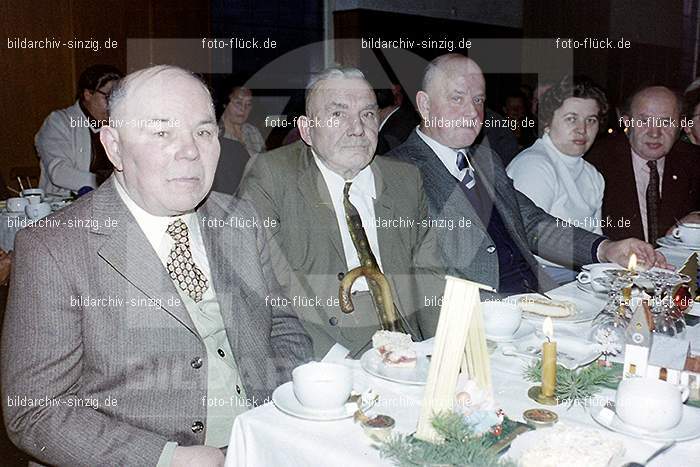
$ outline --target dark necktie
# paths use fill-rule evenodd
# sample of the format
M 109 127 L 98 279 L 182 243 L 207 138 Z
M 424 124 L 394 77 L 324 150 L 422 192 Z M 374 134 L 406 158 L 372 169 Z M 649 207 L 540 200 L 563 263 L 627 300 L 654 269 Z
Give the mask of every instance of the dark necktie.
M 656 161 L 654 160 L 646 162 L 650 170 L 649 181 L 646 192 L 647 216 L 647 222 L 648 242 L 653 245 L 657 239 L 658 231 L 658 214 L 660 202 L 659 183 L 659 173 L 658 173 Z
M 352 182 L 346 182 L 344 189 L 344 197 L 343 201 L 346 219 L 351 237 L 359 258 L 361 266 L 366 266 L 379 268 L 378 264 L 369 244 L 368 238 L 362 224 L 362 221 L 358 211 L 350 201 L 349 196 L 349 192 Z
M 195 263 L 191 251 L 188 232 L 188 228 L 184 221 L 177 219 L 168 226 L 167 233 L 174 239 L 174 244 L 169 254 L 166 264 L 167 269 L 173 281 L 177 284 L 180 289 L 186 293 L 196 302 L 200 302 L 204 294 L 208 288 L 208 281 L 205 275 Z
M 467 171 L 464 177 L 461 182 L 467 189 L 471 190 L 476 184 L 476 180 L 474 170 L 472 166 L 464 149 L 460 149 L 457 153 L 457 166 L 460 171 L 464 170 L 466 167 Z

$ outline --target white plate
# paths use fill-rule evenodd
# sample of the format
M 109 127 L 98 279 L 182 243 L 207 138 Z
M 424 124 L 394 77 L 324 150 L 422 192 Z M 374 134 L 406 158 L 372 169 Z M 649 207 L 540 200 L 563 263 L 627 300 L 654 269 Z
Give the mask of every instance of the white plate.
M 598 345 L 581 339 L 570 337 L 556 336 L 556 329 L 554 339 L 557 344 L 557 363 L 568 369 L 572 370 L 590 363 L 597 359 L 601 354 Z M 532 359 L 541 358 L 541 351 L 544 338 L 537 337 L 535 334 L 527 338 L 502 347 L 501 350 L 504 355 L 522 357 Z
M 624 423 L 616 414 L 609 423 L 605 416 L 601 417 L 601 413 L 604 409 L 597 407 L 593 408 L 589 411 L 592 418 L 603 427 L 612 431 L 638 438 L 659 442 L 678 441 L 686 441 L 700 437 L 700 409 L 695 408 L 684 405 L 680 423 L 675 427 L 669 430 L 657 432 L 651 432 L 634 427 Z
M 517 464 L 519 460 L 526 451 L 537 443 L 543 438 L 547 439 L 550 435 L 551 428 L 541 428 L 535 430 L 529 431 L 517 436 L 511 444 L 509 449 L 503 457 L 504 460 L 509 460 Z M 642 447 L 633 440 L 619 435 L 614 434 L 610 436 L 622 442 L 625 453 L 621 456 L 613 456 L 607 467 L 619 467 L 630 461 L 635 460 L 642 461 L 646 459 L 647 455 L 639 455 L 642 449 L 650 450 L 647 446 Z M 582 426 L 582 428 L 586 428 L 598 431 L 608 434 L 602 430 Z M 634 453 L 638 459 L 632 459 L 629 453 Z
M 506 343 L 511 342 L 525 338 L 531 334 L 535 332 L 535 327 L 532 323 L 525 321 L 521 321 L 521 324 L 514 334 L 510 336 L 505 337 L 499 336 L 489 336 L 487 333 L 486 338 L 489 340 L 500 343 Z
M 591 286 L 589 282 L 589 284 L 583 284 L 577 281 L 577 287 L 578 289 L 594 296 L 598 298 L 603 300 L 607 299 L 608 293 L 608 291 L 603 291 L 599 292 L 594 290 Z
M 695 244 L 685 243 L 678 239 L 672 236 L 665 236 L 657 239 L 657 243 L 662 247 L 675 248 L 680 248 L 694 250 L 700 250 L 700 244 Z
M 410 385 L 425 385 L 427 381 L 430 362 L 426 356 L 418 354 L 415 368 L 400 368 L 388 366 L 382 361 L 382 357 L 377 349 L 371 349 L 364 353 L 360 360 L 361 368 L 369 374 L 389 381 Z
M 316 421 L 330 421 L 339 420 L 352 417 L 357 410 L 357 403 L 347 403 L 342 407 L 337 410 L 330 411 L 316 410 L 305 407 L 299 402 L 294 393 L 293 388 L 293 383 L 290 381 L 276 388 L 272 395 L 272 400 L 275 406 L 281 411 L 287 414 L 298 418 Z M 363 410 L 368 410 L 374 403 L 374 401 L 363 406 Z
M 546 293 L 553 299 L 567 301 L 573 303 L 576 309 L 573 315 L 565 317 L 552 317 L 553 322 L 576 323 L 581 323 L 591 321 L 602 311 L 604 304 L 597 300 L 587 300 L 583 298 Z M 523 319 L 535 321 L 541 323 L 547 316 L 523 312 Z M 519 294 L 510 296 L 506 299 L 517 303 L 518 298 L 525 297 L 543 299 L 541 295 L 528 293 L 530 294 Z

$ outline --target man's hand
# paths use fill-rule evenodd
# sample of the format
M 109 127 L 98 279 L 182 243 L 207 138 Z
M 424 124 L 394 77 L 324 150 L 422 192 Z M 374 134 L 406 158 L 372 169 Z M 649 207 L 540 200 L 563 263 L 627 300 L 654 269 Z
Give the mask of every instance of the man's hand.
M 677 225 L 684 224 L 700 224 L 700 211 L 693 211 L 685 216 L 679 220 L 667 230 L 666 235 L 672 235 L 673 231 Z
M 645 269 L 649 269 L 655 266 L 661 268 L 670 269 L 674 268 L 668 264 L 665 257 L 654 249 L 653 246 L 641 240 L 633 238 L 629 238 L 618 241 L 614 241 L 606 240 L 601 243 L 598 249 L 598 257 L 601 262 L 614 262 L 624 267 L 628 267 L 629 259 L 632 253 L 636 254 L 639 266 Z
M 207 446 L 178 446 L 175 449 L 171 463 L 171 467 L 220 467 L 224 465 L 224 456 L 220 449 Z
M 0 285 L 4 285 L 8 280 L 10 276 L 12 259 L 12 254 L 8 253 L 1 249 L 0 250 Z

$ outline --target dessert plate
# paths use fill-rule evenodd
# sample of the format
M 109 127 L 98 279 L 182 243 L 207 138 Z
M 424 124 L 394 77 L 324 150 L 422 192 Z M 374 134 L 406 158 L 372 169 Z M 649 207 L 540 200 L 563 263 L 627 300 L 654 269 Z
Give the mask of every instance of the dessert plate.
M 598 300 L 587 300 L 583 298 L 560 295 L 548 294 L 553 300 L 561 300 L 570 302 L 575 305 L 575 311 L 572 315 L 565 317 L 552 317 L 552 321 L 567 323 L 581 323 L 591 321 L 603 310 L 603 304 Z M 517 303 L 519 298 L 535 298 L 539 300 L 543 298 L 542 296 L 537 294 L 528 293 L 526 294 L 519 294 L 508 297 L 507 300 Z M 545 316 L 527 312 L 523 312 L 523 319 L 541 322 L 547 317 Z
M 356 402 L 349 402 L 336 410 L 318 410 L 306 407 L 299 402 L 294 393 L 293 386 L 293 382 L 289 381 L 276 388 L 272 395 L 272 400 L 275 406 L 281 411 L 289 415 L 306 420 L 319 421 L 330 421 L 339 420 L 352 417 L 358 408 Z M 362 405 L 363 412 L 374 406 L 376 399 Z
M 557 363 L 568 369 L 572 370 L 585 365 L 597 359 L 601 354 L 598 345 L 576 338 L 557 336 L 555 332 L 555 340 L 557 344 Z M 515 356 L 534 359 L 541 358 L 542 343 L 543 339 L 535 336 L 531 336 L 527 339 L 524 339 L 508 345 L 501 347 L 502 353 L 507 356 Z
M 669 430 L 654 432 L 647 431 L 630 425 L 625 423 L 615 414 L 606 408 L 593 407 L 589 412 L 592 418 L 600 425 L 609 430 L 630 436 L 657 442 L 680 441 L 684 441 L 694 439 L 700 436 L 700 409 L 695 408 L 684 405 L 681 420 L 677 426 Z
M 425 385 L 427 381 L 430 362 L 428 358 L 424 355 L 417 355 L 416 366 L 413 368 L 403 368 L 390 366 L 384 363 L 381 355 L 377 349 L 371 349 L 364 353 L 360 360 L 361 368 L 370 375 L 375 376 L 390 381 L 408 385 Z

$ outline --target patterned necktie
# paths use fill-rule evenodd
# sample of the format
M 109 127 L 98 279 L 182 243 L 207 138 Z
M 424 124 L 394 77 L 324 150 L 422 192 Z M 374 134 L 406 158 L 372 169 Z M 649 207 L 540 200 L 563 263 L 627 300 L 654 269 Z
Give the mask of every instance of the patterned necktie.
M 361 265 L 379 268 L 378 264 L 369 244 L 368 238 L 362 224 L 362 220 L 355 206 L 350 202 L 349 193 L 352 182 L 346 182 L 344 189 L 344 197 L 343 201 L 347 223 L 350 235 L 360 260 Z
M 457 153 L 457 161 L 456 161 L 458 169 L 461 171 L 467 168 L 467 172 L 462 180 L 462 183 L 466 188 L 471 190 L 476 184 L 475 173 L 473 168 L 464 149 L 460 149 Z
M 175 242 L 169 254 L 166 264 L 167 269 L 172 279 L 182 291 L 186 292 L 195 302 L 200 302 L 208 288 L 208 280 L 202 271 L 198 268 L 193 259 L 189 241 L 188 228 L 183 219 L 177 219 L 170 224 L 166 231 L 173 239 Z
M 646 162 L 650 170 L 649 181 L 646 192 L 647 216 L 647 222 L 648 242 L 653 245 L 657 239 L 658 231 L 658 214 L 660 201 L 659 184 L 659 173 L 658 173 L 656 161 L 654 160 Z

